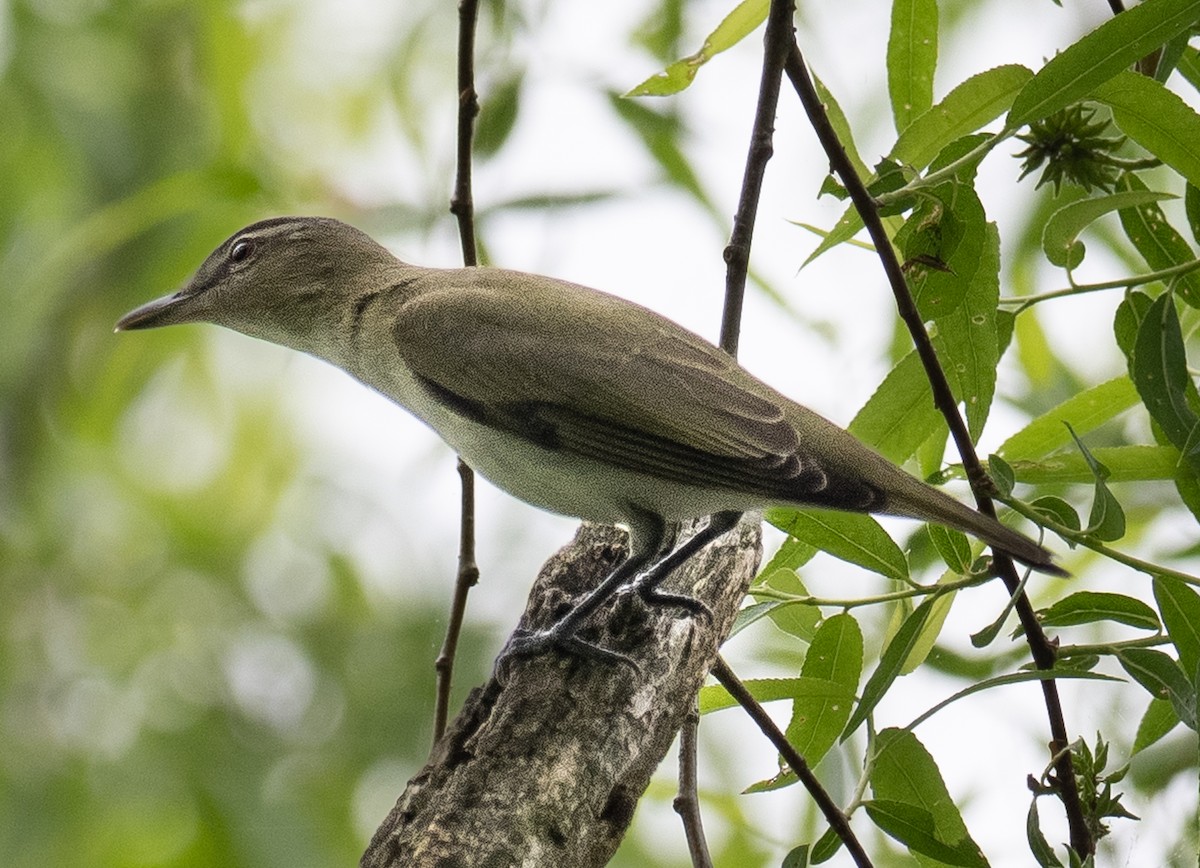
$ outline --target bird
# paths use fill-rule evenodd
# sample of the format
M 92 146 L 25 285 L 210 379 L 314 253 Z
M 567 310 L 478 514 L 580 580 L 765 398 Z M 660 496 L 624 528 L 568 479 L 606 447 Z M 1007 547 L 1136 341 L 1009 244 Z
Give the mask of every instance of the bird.
M 430 425 L 469 466 L 514 497 L 551 512 L 628 528 L 630 553 L 604 580 L 551 627 L 512 637 L 506 653 L 533 656 L 554 649 L 613 660 L 625 657 L 578 638 L 577 630 L 613 593 L 630 584 L 647 600 L 704 614 L 706 607 L 691 597 L 657 589 L 669 573 L 708 542 L 735 526 L 744 512 L 773 507 L 815 507 L 909 517 L 968 532 L 1037 571 L 1063 575 L 1050 552 L 1028 537 L 966 506 L 886 460 L 846 431 L 753 376 L 721 349 L 658 313 L 620 297 L 555 278 L 491 267 L 435 268 L 404 263 L 364 232 L 332 217 L 290 216 L 261 220 L 234 233 L 214 250 L 180 290 L 131 310 L 115 324 L 118 332 L 189 323 L 213 324 L 325 359 Z M 679 522 L 707 517 L 708 525 L 676 549 L 668 545 Z

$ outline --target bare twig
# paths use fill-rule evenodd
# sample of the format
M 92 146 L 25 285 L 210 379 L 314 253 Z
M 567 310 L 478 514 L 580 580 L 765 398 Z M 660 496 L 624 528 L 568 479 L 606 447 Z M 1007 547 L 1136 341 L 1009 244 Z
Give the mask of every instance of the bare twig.
M 474 121 L 479 109 L 477 95 L 474 88 L 474 47 L 478 8 L 477 0 L 462 0 L 459 4 L 457 164 L 455 187 L 450 207 L 458 222 L 464 265 L 470 267 L 478 265 L 471 180 L 471 152 Z M 469 590 L 478 582 L 479 572 L 475 557 L 474 528 L 474 473 L 460 458 L 457 466 L 461 481 L 461 510 L 459 560 L 454 593 L 445 638 L 435 664 L 437 680 L 433 737 L 435 744 L 442 736 L 446 727 L 454 662 Z
M 712 862 L 704 834 L 698 795 L 697 766 L 697 735 L 699 720 L 698 710 L 694 704 L 684 721 L 680 734 L 679 761 L 679 790 L 672 806 L 682 819 L 690 856 L 694 868 L 712 868 Z
M 816 778 L 807 763 L 745 686 L 737 677 L 722 657 L 718 656 L 711 671 L 713 675 L 737 701 L 773 744 L 815 801 L 830 825 L 844 844 L 857 865 L 862 868 L 873 865 L 850 825 L 849 820 Z
M 813 85 L 798 45 L 792 42 L 785 69 L 833 168 L 840 178 L 864 222 L 893 290 L 899 315 L 909 330 L 931 385 L 935 403 L 945 419 L 962 460 L 980 512 L 994 518 L 996 509 L 987 494 L 989 482 L 905 279 L 875 203 L 845 152 Z M 1048 678 L 1041 683 L 1052 737 L 1051 752 L 1056 756 L 1057 786 L 1069 821 L 1071 846 L 1081 856 L 1094 852 L 1094 842 L 1082 809 L 1068 746 L 1069 741 L 1056 683 Z M 1052 669 L 1055 659 L 1054 647 L 1042 631 L 1028 597 L 1022 593 L 1017 599 L 1016 609 L 1033 659 L 1039 669 Z M 1011 595 L 1016 592 L 1019 580 L 1011 558 L 997 550 L 993 555 L 996 568 Z
M 764 38 L 764 55 L 758 99 L 739 201 L 729 242 L 723 254 L 727 267 L 725 300 L 719 346 L 733 356 L 737 355 L 744 294 L 748 271 L 751 243 L 766 165 L 773 153 L 772 138 L 784 63 L 791 41 L 794 0 L 772 0 Z

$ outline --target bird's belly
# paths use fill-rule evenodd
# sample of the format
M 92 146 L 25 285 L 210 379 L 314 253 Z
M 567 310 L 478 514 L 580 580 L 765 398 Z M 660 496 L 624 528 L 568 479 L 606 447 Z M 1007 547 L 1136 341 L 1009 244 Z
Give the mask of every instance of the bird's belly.
M 737 495 L 690 486 L 535 444 L 511 434 L 468 422 L 445 439 L 471 467 L 500 488 L 526 502 L 552 512 L 604 523 L 623 522 L 635 517 L 637 512 L 651 512 L 671 521 L 696 518 L 726 509 L 749 508 L 755 504 L 730 503 Z

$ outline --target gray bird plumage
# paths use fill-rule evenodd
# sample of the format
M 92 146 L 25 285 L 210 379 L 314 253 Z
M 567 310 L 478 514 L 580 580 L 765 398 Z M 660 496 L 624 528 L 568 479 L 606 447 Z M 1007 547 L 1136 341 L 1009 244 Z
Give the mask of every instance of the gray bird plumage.
M 130 312 L 116 325 L 119 331 L 188 322 L 211 322 L 326 359 L 403 406 L 432 426 L 469 464 L 504 490 L 547 510 L 597 521 L 628 524 L 635 550 L 658 546 L 666 522 L 777 505 L 803 505 L 913 517 L 965 530 L 1038 570 L 1061 573 L 1046 550 L 1028 538 L 914 478 L 861 444 L 852 435 L 759 381 L 719 349 L 660 315 L 617 297 L 556 279 L 499 269 L 433 269 L 404 264 L 358 229 L 328 218 L 286 217 L 258 222 L 236 233 L 213 252 L 184 289 Z

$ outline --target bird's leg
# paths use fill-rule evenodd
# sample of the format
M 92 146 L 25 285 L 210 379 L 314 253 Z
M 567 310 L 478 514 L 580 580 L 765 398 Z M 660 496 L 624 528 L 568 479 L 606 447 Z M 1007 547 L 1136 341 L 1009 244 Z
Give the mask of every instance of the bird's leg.
M 668 605 L 680 607 L 694 615 L 698 615 L 711 619 L 712 612 L 703 602 L 690 595 L 660 591 L 658 587 L 671 573 L 704 547 L 737 525 L 743 513 L 728 511 L 710 515 L 707 525 L 652 565 L 633 586 L 647 605 Z
M 576 633 L 584 621 L 607 601 L 623 586 L 631 581 L 661 548 L 666 532 L 666 525 L 659 517 L 647 514 L 631 528 L 630 553 L 606 578 L 551 627 L 540 631 L 519 631 L 513 635 L 501 656 L 501 661 L 511 657 L 533 657 L 557 649 L 589 659 L 612 663 L 623 663 L 637 670 L 637 664 L 626 655 L 604 648 L 580 638 Z

